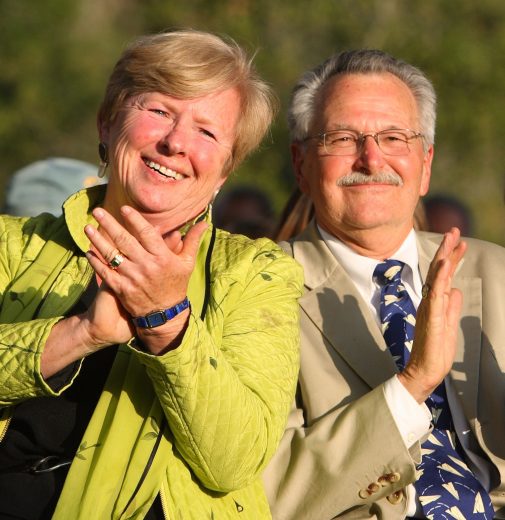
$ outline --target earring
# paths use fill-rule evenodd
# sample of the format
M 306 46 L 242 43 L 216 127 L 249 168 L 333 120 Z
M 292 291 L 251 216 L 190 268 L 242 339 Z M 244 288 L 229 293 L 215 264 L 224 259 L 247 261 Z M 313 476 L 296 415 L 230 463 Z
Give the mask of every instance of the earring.
M 105 175 L 106 170 L 108 165 L 108 149 L 106 143 L 102 142 L 101 141 L 98 145 L 98 153 L 100 158 L 100 162 L 99 169 L 97 174 L 99 178 L 103 178 Z

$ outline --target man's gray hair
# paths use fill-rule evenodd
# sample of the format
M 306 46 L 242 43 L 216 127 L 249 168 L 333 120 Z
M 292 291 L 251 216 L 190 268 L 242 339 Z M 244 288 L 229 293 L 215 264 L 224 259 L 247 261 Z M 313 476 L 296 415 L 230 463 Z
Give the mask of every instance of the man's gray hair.
M 419 116 L 420 130 L 424 137 L 425 150 L 434 143 L 436 115 L 436 95 L 432 84 L 421 70 L 382 51 L 362 49 L 346 51 L 332 56 L 316 68 L 305 73 L 294 87 L 288 112 L 288 121 L 292 142 L 299 142 L 306 138 L 314 117 L 318 95 L 327 80 L 334 76 L 349 74 L 373 74 L 390 73 L 396 76 L 408 86 L 416 100 Z

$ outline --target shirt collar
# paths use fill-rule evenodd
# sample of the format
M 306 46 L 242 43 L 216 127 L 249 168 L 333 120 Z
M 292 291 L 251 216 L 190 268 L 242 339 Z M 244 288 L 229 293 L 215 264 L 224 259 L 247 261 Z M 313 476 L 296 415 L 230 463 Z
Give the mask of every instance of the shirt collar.
M 339 263 L 358 287 L 366 288 L 366 291 L 372 293 L 376 288 L 373 279 L 373 273 L 376 266 L 379 262 L 375 259 L 358 254 L 333 235 L 331 235 L 318 226 L 318 230 L 328 247 Z M 419 261 L 415 231 L 412 229 L 400 247 L 390 258 L 404 262 L 406 265 L 402 273 L 402 280 L 406 285 L 410 287 L 416 296 L 420 297 L 422 285 L 419 269 Z

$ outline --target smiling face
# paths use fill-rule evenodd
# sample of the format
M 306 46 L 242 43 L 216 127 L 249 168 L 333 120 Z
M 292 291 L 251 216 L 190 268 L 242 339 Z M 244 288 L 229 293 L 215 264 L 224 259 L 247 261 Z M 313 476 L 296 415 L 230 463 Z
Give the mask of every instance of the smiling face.
M 110 125 L 102 125 L 100 130 L 101 140 L 107 144 L 109 152 L 109 183 L 104 207 L 120 219 L 119 207 L 126 204 L 138 209 L 147 219 L 168 231 L 178 227 L 200 214 L 226 179 L 228 172 L 226 166 L 231 157 L 235 136 L 235 130 L 240 108 L 240 96 L 234 88 L 193 99 L 179 99 L 160 93 L 148 93 L 128 100 Z
M 405 155 L 396 156 L 384 155 L 373 138 L 367 136 L 359 152 L 353 155 L 339 156 L 324 155 L 317 140 L 313 139 L 301 144 L 295 143 L 292 148 L 294 167 L 301 190 L 309 195 L 314 202 L 317 221 L 322 228 L 346 242 L 357 242 L 370 232 L 392 235 L 395 242 L 401 243 L 412 227 L 414 210 L 420 195 L 424 195 L 428 190 L 433 152 L 432 146 L 425 153 L 422 139 L 414 139 L 409 142 L 409 152 Z M 393 74 L 348 74 L 330 79 L 322 89 L 316 109 L 310 135 L 343 128 L 366 133 L 372 133 L 391 128 L 420 131 L 416 102 L 409 88 Z M 337 186 L 338 180 L 352 172 L 360 172 L 369 178 L 380 173 L 392 174 L 401 181 L 399 186 L 385 182 L 375 184 L 359 183 L 348 186 Z

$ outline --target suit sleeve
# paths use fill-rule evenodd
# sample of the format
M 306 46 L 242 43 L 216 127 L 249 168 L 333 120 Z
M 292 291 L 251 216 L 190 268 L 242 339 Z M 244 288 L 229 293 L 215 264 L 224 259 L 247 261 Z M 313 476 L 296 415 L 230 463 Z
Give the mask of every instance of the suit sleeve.
M 276 454 L 264 474 L 264 481 L 274 520 L 323 520 L 337 518 L 353 517 L 351 512 L 361 507 L 365 512 L 358 518 L 367 518 L 383 501 L 385 507 L 395 506 L 399 513 L 406 509 L 407 501 L 399 494 L 404 487 L 414 481 L 415 472 L 414 459 L 420 459 L 420 443 L 415 443 L 409 452 L 390 412 L 385 398 L 383 384 L 349 404 L 332 410 L 309 425 L 305 425 L 303 403 L 303 397 L 299 388 L 296 401 L 289 416 L 287 429 Z M 399 501 L 393 505 L 394 497 Z

